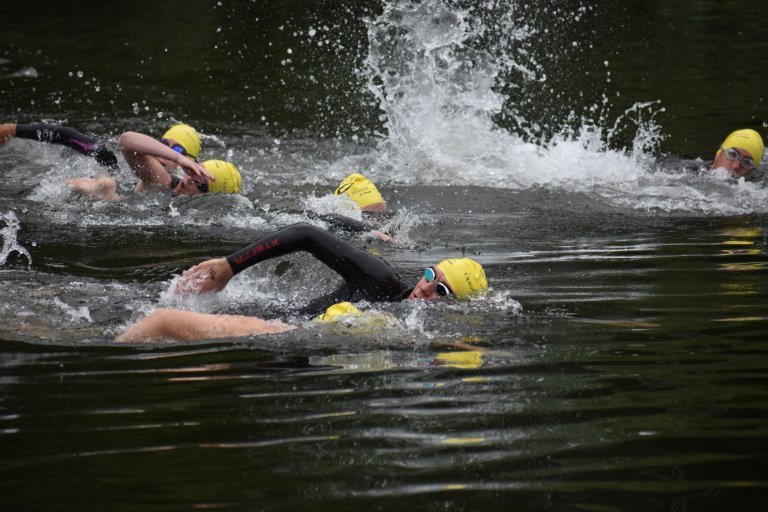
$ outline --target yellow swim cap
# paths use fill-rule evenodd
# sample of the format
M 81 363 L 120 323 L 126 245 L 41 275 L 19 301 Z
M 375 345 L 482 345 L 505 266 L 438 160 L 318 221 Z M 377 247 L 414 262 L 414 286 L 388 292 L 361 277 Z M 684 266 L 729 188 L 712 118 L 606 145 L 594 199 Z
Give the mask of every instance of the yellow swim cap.
M 757 168 L 763 156 L 764 150 L 764 143 L 762 138 L 759 133 L 751 129 L 742 129 L 732 132 L 721 145 L 722 148 L 727 148 L 738 147 L 747 150 L 753 159 Z M 722 152 L 722 149 L 717 149 L 716 156 Z
M 322 323 L 332 322 L 342 316 L 359 316 L 363 313 L 357 308 L 349 302 L 340 302 L 331 306 L 322 314 L 315 318 L 315 321 Z
M 163 134 L 162 138 L 175 140 L 183 147 L 189 157 L 195 160 L 198 158 L 201 150 L 201 141 L 199 136 L 195 130 L 191 126 L 184 124 L 178 124 L 173 126 Z
M 455 258 L 442 261 L 435 266 L 442 271 L 448 284 L 456 297 L 460 299 L 466 298 L 472 295 L 486 293 L 488 285 L 484 271 L 481 265 L 469 258 Z
M 208 181 L 208 188 L 209 192 L 239 193 L 241 184 L 241 176 L 238 170 L 234 164 L 221 160 L 207 160 L 201 164 L 215 177 L 215 181 Z
M 358 204 L 361 209 L 376 203 L 385 203 L 381 195 L 375 185 L 368 179 L 362 175 L 356 173 L 348 175 L 340 184 L 333 194 L 338 195 L 345 194 Z
M 342 334 L 365 336 L 371 336 L 390 332 L 394 329 L 402 328 L 396 318 L 391 313 L 379 311 L 361 311 L 349 302 L 341 302 L 331 306 L 322 314 L 312 320 L 317 323 L 326 325 L 335 332 Z

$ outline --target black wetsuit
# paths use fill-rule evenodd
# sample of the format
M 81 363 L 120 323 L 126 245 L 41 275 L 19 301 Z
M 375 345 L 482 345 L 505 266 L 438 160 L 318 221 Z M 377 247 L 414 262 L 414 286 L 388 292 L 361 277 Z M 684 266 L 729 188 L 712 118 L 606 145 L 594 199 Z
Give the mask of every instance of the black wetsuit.
M 108 149 L 106 145 L 71 128 L 48 124 L 40 123 L 36 124 L 16 124 L 16 137 L 66 146 L 84 155 L 93 157 L 98 163 L 113 168 L 117 168 L 117 159 L 113 152 Z
M 328 229 L 334 232 L 351 233 L 367 233 L 373 230 L 383 230 L 382 224 L 384 220 L 393 216 L 390 212 L 374 214 L 363 212 L 363 219 L 359 220 L 339 214 L 316 214 L 312 212 L 305 212 L 311 218 L 320 220 L 324 222 L 328 225 Z
M 375 302 L 392 302 L 404 300 L 410 294 L 411 290 L 385 261 L 321 229 L 306 223 L 298 223 L 282 229 L 265 236 L 243 249 L 226 258 L 235 274 L 259 262 L 298 251 L 308 252 L 336 272 L 344 279 L 344 283 L 335 291 L 313 301 L 304 311 L 313 313 L 322 311 L 329 306 L 337 302 L 346 301 L 354 302 L 364 300 Z

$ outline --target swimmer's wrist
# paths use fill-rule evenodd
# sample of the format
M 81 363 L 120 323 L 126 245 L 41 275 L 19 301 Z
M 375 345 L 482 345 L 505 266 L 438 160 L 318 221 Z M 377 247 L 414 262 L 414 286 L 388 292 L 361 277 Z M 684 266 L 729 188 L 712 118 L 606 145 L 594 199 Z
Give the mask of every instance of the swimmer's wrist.
M 233 276 L 239 273 L 242 269 L 237 269 L 235 264 L 232 258 L 232 256 L 226 256 L 225 259 Z

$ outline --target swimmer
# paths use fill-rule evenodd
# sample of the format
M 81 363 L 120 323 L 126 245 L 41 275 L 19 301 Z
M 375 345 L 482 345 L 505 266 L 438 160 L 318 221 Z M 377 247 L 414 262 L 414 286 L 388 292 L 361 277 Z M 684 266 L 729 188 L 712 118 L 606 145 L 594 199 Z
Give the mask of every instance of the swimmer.
M 6 123 L 0 125 L 0 146 L 4 145 L 8 139 L 15 137 L 21 139 L 36 140 L 40 142 L 63 145 L 87 156 L 92 157 L 100 164 L 115 169 L 117 168 L 117 159 L 113 152 L 108 149 L 104 143 L 83 134 L 74 129 L 57 125 L 43 123 L 27 124 Z
M 335 195 L 345 195 L 354 201 L 361 209 L 365 214 L 383 214 L 387 210 L 385 201 L 373 182 L 361 174 L 357 173 L 353 173 L 344 178 L 334 192 Z
M 134 192 L 168 192 L 175 197 L 183 195 L 197 195 L 209 192 L 239 193 L 241 184 L 241 175 L 234 164 L 220 160 L 210 160 L 202 164 L 196 162 L 201 150 L 201 143 L 198 133 L 186 123 L 173 126 L 158 140 L 144 134 L 129 131 L 122 134 L 119 139 L 119 148 L 126 161 L 140 181 L 135 185 Z M 81 178 L 71 179 L 66 182 L 77 192 L 92 198 L 108 201 L 117 201 L 123 199 L 117 192 L 117 184 L 114 178 L 107 176 L 99 176 L 94 178 Z M 171 171 L 180 166 L 187 175 L 183 178 L 176 177 Z
M 385 241 L 394 242 L 393 237 L 377 229 L 378 223 L 374 226 L 375 221 L 386 215 L 388 211 L 383 197 L 373 182 L 361 174 L 353 173 L 344 178 L 334 192 L 334 195 L 349 197 L 360 209 L 366 221 L 361 221 L 342 215 L 320 215 L 320 219 L 326 222 L 333 228 L 359 233 L 367 232 Z
M 126 161 L 140 180 L 134 191 L 143 192 L 170 191 L 173 196 L 184 195 L 195 195 L 209 191 L 238 192 L 240 188 L 240 176 L 233 164 L 225 163 L 208 165 L 220 170 L 215 175 L 206 167 L 196 162 L 202 147 L 200 137 L 193 128 L 185 124 L 177 124 L 166 131 L 160 140 L 135 132 L 124 132 L 119 139 L 119 148 Z M 118 168 L 117 159 L 106 145 L 71 128 L 50 124 L 7 124 L 0 124 L 0 146 L 13 137 L 22 138 L 66 146 L 82 154 L 93 157 L 97 162 L 113 170 Z M 117 186 L 116 181 L 108 175 L 101 175 L 94 178 L 77 178 L 66 181 L 76 192 L 96 199 L 115 201 L 122 199 L 116 192 Z M 187 176 L 181 179 L 169 172 L 180 166 Z M 216 178 L 225 178 L 217 185 Z
M 748 180 L 757 178 L 757 171 L 764 152 L 764 142 L 759 133 L 751 129 L 741 129 L 733 132 L 726 138 L 717 151 L 710 170 L 726 169 L 732 178 L 744 178 Z
M 300 251 L 308 252 L 342 277 L 344 282 L 335 291 L 311 301 L 304 311 L 315 315 L 335 303 L 364 301 L 375 302 L 395 302 L 405 300 L 436 300 L 451 297 L 462 300 L 487 293 L 488 285 L 482 265 L 469 258 L 446 259 L 426 269 L 416 285 L 407 285 L 385 261 L 323 230 L 301 222 L 262 237 L 250 245 L 226 257 L 208 260 L 192 267 L 183 274 L 175 290 L 179 293 L 193 293 L 216 292 L 222 290 L 235 275 L 259 262 Z M 160 308 L 130 327 L 115 339 L 119 342 L 136 342 L 169 338 L 184 341 L 274 333 L 295 329 L 292 325 L 276 320 L 269 320 L 241 315 L 221 315 Z
M 182 195 L 197 195 L 209 192 L 221 192 L 236 193 L 240 191 L 241 176 L 237 168 L 233 163 L 221 160 L 213 159 L 205 161 L 201 164 L 209 173 L 215 177 L 215 181 L 198 182 L 189 177 L 181 179 L 174 175 L 171 176 L 171 186 L 167 189 L 174 197 Z M 67 184 L 71 186 L 75 192 L 93 199 L 115 202 L 125 198 L 117 193 L 117 181 L 110 176 L 102 175 L 94 178 L 77 178 L 67 180 Z

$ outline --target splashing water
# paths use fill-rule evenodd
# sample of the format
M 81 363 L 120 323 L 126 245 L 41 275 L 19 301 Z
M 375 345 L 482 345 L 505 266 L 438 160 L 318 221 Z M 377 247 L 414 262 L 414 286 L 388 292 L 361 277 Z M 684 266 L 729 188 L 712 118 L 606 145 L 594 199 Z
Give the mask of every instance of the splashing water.
M 504 172 L 495 150 L 506 146 L 511 140 L 509 135 L 493 128 L 492 115 L 502 107 L 502 97 L 492 92 L 496 71 L 488 56 L 470 49 L 464 44 L 470 35 L 465 12 L 451 10 L 439 1 L 429 1 L 419 5 L 403 2 L 395 2 L 387 5 L 383 14 L 369 26 L 369 54 L 366 64 L 370 72 L 369 88 L 377 98 L 386 118 L 386 126 L 389 133 L 380 150 L 395 167 L 408 167 L 410 180 L 414 180 L 417 173 L 428 180 L 436 178 L 435 167 L 443 177 L 454 183 L 476 182 L 479 177 L 486 183 L 494 183 Z M 470 175 L 465 172 L 470 165 L 477 170 Z
M 378 101 L 388 134 L 379 143 L 380 163 L 391 168 L 388 178 L 407 184 L 478 185 L 523 190 L 539 186 L 560 188 L 570 192 L 596 194 L 612 205 L 641 211 L 688 211 L 698 213 L 733 214 L 735 212 L 764 212 L 768 208 L 768 193 L 764 186 L 731 182 L 713 184 L 710 176 L 693 175 L 682 160 L 674 172 L 659 172 L 653 154 L 664 137 L 655 117 L 665 109 L 657 101 L 639 101 L 612 120 L 607 113 L 611 104 L 604 92 L 601 101 L 582 115 L 572 114 L 561 126 L 541 127 L 536 119 L 523 119 L 514 106 L 505 106 L 499 85 L 513 68 L 526 84 L 501 83 L 514 89 L 546 81 L 546 70 L 526 52 L 512 52 L 513 45 L 537 37 L 537 30 L 531 24 L 520 26 L 513 13 L 518 5 L 511 1 L 503 12 L 493 13 L 458 8 L 450 0 L 429 0 L 422 3 L 397 0 L 386 3 L 383 14 L 368 23 L 369 51 L 365 64 L 369 89 Z M 515 119 L 519 134 L 503 129 L 494 121 L 501 111 Z M 560 23 L 578 23 L 581 6 L 572 13 L 562 10 Z M 621 140 L 631 140 L 621 147 Z
M 431 0 L 418 5 L 401 1 L 389 3 L 380 17 L 369 25 L 369 54 L 366 64 L 370 72 L 369 88 L 377 98 L 384 113 L 389 135 L 379 148 L 395 167 L 407 167 L 410 171 L 405 181 L 442 179 L 452 184 L 470 184 L 515 189 L 580 180 L 625 182 L 645 172 L 642 166 L 644 152 L 655 147 L 659 139 L 658 129 L 653 122 L 653 102 L 639 103 L 632 107 L 608 129 L 583 121 L 580 130 L 563 128 L 551 139 L 535 144 L 499 128 L 493 121 L 504 105 L 504 97 L 494 89 L 503 70 L 509 68 L 523 70 L 522 76 L 531 81 L 546 80 L 529 69 L 537 67 L 535 62 L 516 61 L 502 50 L 510 45 L 509 38 L 522 40 L 536 36 L 534 29 L 515 27 L 512 15 L 502 16 L 495 31 L 507 35 L 494 43 L 488 38 L 476 45 L 488 29 L 487 22 L 468 12 L 452 8 L 446 0 Z M 620 126 L 631 119 L 637 117 L 638 132 L 631 152 L 610 150 L 609 143 Z M 535 138 L 532 129 L 523 129 L 526 139 Z M 536 125 L 533 121 L 520 120 L 520 126 Z M 507 14 L 515 9 L 511 3 Z M 641 114 L 650 111 L 644 120 Z
M 4 265 L 12 252 L 16 252 L 27 259 L 28 265 L 32 265 L 32 259 L 30 253 L 22 246 L 17 241 L 17 234 L 20 228 L 20 222 L 13 211 L 0 214 L 0 219 L 6 224 L 0 231 L 0 236 L 4 242 L 0 250 L 0 265 Z
M 91 323 L 93 322 L 89 310 L 87 306 L 74 307 L 66 303 L 57 297 L 53 299 L 53 304 L 57 306 L 70 317 L 72 321 L 82 320 Z

